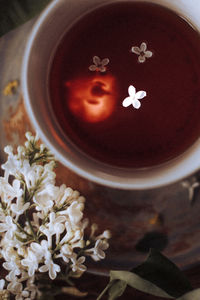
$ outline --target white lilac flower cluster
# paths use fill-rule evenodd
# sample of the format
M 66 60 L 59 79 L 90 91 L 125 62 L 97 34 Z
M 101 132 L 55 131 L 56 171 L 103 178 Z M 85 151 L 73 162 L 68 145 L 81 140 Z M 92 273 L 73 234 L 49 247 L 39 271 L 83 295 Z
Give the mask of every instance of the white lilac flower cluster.
M 55 161 L 52 155 L 44 145 L 38 143 L 38 138 L 31 135 L 31 133 L 27 133 L 25 146 L 19 146 L 15 155 L 11 146 L 6 146 L 5 151 L 8 155 L 8 159 L 2 167 L 4 171 L 4 176 L 0 178 L 0 255 L 3 260 L 3 268 L 7 270 L 7 274 L 5 278 L 0 280 L 0 295 L 8 300 L 9 294 L 15 295 L 15 300 L 28 299 L 39 299 L 41 292 L 38 284 L 41 280 L 42 276 L 52 280 L 64 278 L 67 283 L 69 276 L 74 277 L 80 276 L 86 269 L 85 262 L 86 256 L 90 256 L 96 261 L 106 258 L 104 251 L 108 248 L 108 244 L 107 240 L 111 237 L 108 230 L 104 231 L 101 235 L 95 236 L 96 225 L 92 225 L 90 237 L 85 240 L 84 231 L 88 224 L 88 220 L 83 218 L 84 203 L 85 201 L 84 197 L 64 184 L 60 186 L 56 186 L 56 175 L 54 171 Z

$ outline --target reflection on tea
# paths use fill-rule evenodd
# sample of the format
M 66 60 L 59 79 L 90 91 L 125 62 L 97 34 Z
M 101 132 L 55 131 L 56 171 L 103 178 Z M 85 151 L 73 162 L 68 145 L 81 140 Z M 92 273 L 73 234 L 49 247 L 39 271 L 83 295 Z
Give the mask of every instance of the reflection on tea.
M 67 32 L 57 48 L 52 62 L 49 80 L 50 97 L 54 113 L 60 126 L 65 134 L 84 152 L 93 158 L 109 164 L 125 167 L 144 167 L 156 165 L 163 163 L 183 153 L 187 148 L 193 144 L 200 134 L 200 37 L 198 32 L 185 20 L 170 10 L 155 4 L 129 1 L 109 4 L 101 7 L 86 14 L 76 22 Z

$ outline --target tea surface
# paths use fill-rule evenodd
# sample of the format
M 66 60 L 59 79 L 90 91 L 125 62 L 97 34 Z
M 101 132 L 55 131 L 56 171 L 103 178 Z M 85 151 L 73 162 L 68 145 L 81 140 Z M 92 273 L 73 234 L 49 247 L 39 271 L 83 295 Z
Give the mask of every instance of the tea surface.
M 172 11 L 158 5 L 141 2 L 119 2 L 101 7 L 85 15 L 76 22 L 67 32 L 57 48 L 52 62 L 49 80 L 50 97 L 55 115 L 63 131 L 79 149 L 96 159 L 109 164 L 125 167 L 143 167 L 155 165 L 168 161 L 182 153 L 193 144 L 200 134 L 200 35 L 189 23 Z M 138 109 L 134 108 L 132 104 L 126 107 L 122 105 L 124 99 L 130 96 L 127 89 L 132 85 L 136 88 L 136 92 L 145 91 L 147 96 L 139 100 L 142 106 Z

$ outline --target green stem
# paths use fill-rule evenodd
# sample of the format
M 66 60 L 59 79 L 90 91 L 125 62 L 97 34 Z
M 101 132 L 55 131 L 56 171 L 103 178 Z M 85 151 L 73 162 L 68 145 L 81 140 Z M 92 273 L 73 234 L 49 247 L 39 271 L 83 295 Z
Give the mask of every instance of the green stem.
M 111 287 L 113 284 L 112 280 L 110 283 L 109 281 L 109 283 L 101 293 L 96 300 L 100 300 L 104 295 Z
M 20 231 L 24 233 L 28 236 L 32 238 L 32 235 L 31 235 L 24 230 L 20 225 L 20 224 L 13 219 L 12 218 L 13 223 L 17 226 Z
M 29 218 L 27 214 L 27 210 L 25 213 L 25 215 L 26 219 L 30 228 L 32 235 L 37 243 L 38 242 L 39 242 L 38 238 L 34 230 Z

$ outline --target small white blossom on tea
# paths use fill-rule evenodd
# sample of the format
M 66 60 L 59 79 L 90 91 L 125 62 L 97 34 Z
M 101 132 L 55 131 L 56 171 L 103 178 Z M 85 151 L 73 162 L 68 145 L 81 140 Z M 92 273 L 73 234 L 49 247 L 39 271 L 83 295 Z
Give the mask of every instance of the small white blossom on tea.
M 95 63 L 89 66 L 89 70 L 92 71 L 106 72 L 106 65 L 108 65 L 109 61 L 109 59 L 107 58 L 105 58 L 101 60 L 98 56 L 94 56 L 93 59 L 93 63 Z
M 131 52 L 134 53 L 138 55 L 138 61 L 139 63 L 143 63 L 147 60 L 145 59 L 148 58 L 152 57 L 153 53 L 151 51 L 147 50 L 147 44 L 144 42 L 142 42 L 140 46 L 141 47 L 134 46 L 131 48 Z
M 129 97 L 126 97 L 123 101 L 122 105 L 125 107 L 127 107 L 131 105 L 132 104 L 134 108 L 139 109 L 141 105 L 140 101 L 138 100 L 143 98 L 146 97 L 147 93 L 144 91 L 138 91 L 136 94 L 136 90 L 134 86 L 130 85 L 128 89 Z
M 58 276 L 75 277 L 80 277 L 86 270 L 86 257 L 89 256 L 96 261 L 105 258 L 104 250 L 108 249 L 108 241 L 111 233 L 107 230 L 98 235 L 94 235 L 93 224 L 91 227 L 91 232 L 86 238 L 84 231 L 88 224 L 88 219 L 83 218 L 84 205 L 85 199 L 78 191 L 74 191 L 63 183 L 60 187 L 56 185 L 56 175 L 54 171 L 55 163 L 54 157 L 44 145 L 38 143 L 38 137 L 34 137 L 29 133 L 27 133 L 25 146 L 18 147 L 16 155 L 13 152 L 13 147 L 8 146 L 4 149 L 8 156 L 7 162 L 1 167 L 4 171 L 4 177 L 0 177 L 0 255 L 3 261 L 2 266 L 7 272 L 5 279 L 0 279 L 0 299 L 3 294 L 7 300 L 10 294 L 14 295 L 16 300 L 30 299 L 39 299 L 45 286 L 41 286 L 42 278 L 50 280 L 55 280 Z

